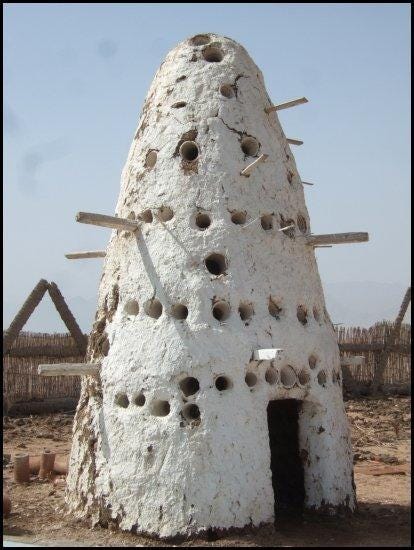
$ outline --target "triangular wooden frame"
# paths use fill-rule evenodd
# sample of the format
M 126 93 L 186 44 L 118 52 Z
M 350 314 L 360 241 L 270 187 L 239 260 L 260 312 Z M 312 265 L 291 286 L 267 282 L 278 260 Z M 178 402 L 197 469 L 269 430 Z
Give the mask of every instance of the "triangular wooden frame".
M 9 352 L 14 342 L 22 329 L 42 299 L 47 290 L 61 318 L 75 341 L 81 355 L 86 354 L 87 339 L 82 332 L 58 287 L 54 282 L 49 283 L 45 279 L 41 279 L 31 292 L 11 323 L 9 327 L 3 334 L 3 356 Z

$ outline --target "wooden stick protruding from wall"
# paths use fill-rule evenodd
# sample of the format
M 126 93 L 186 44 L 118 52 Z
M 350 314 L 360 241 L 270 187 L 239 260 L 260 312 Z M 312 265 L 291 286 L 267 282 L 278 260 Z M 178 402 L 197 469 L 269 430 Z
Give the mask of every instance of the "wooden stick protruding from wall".
M 82 259 L 97 258 L 101 258 L 106 256 L 106 252 L 104 251 L 87 251 L 83 252 L 78 252 L 68 253 L 64 256 L 68 259 Z
M 326 234 L 316 235 L 309 235 L 305 237 L 307 244 L 315 246 L 316 245 L 321 245 L 342 244 L 351 243 L 366 242 L 369 240 L 369 236 L 367 232 L 351 232 L 349 233 Z
M 129 231 L 134 232 L 140 227 L 140 223 L 129 219 L 116 217 L 93 213 L 85 212 L 78 212 L 76 216 L 76 221 L 82 223 L 88 224 L 115 229 Z
M 71 376 L 94 375 L 98 374 L 101 366 L 100 363 L 66 363 L 62 364 L 40 364 L 38 367 L 38 374 L 42 376 Z
M 289 144 L 296 145 L 298 146 L 303 145 L 304 142 L 301 140 L 290 138 L 286 138 L 286 139 Z
M 278 111 L 296 106 L 302 104 L 307 103 L 308 101 L 306 97 L 303 97 L 292 100 L 283 103 L 271 105 L 270 107 L 265 108 L 265 112 L 268 114 L 273 111 Z
M 255 167 L 259 164 L 266 161 L 269 155 L 265 154 L 261 154 L 257 159 L 247 166 L 241 171 L 241 175 L 248 176 L 249 176 Z

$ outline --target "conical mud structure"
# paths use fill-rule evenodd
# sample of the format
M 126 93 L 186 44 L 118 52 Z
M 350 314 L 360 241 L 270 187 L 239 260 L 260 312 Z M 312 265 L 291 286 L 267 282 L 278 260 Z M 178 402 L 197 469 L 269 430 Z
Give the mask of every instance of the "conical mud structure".
M 276 112 L 267 94 L 261 73 L 242 46 L 230 39 L 210 34 L 187 39 L 170 52 L 158 71 L 148 93 L 123 174 L 115 217 L 80 213 L 77 220 L 114 228 L 106 253 L 96 320 L 89 342 L 88 359 L 76 416 L 66 496 L 69 509 L 79 517 L 91 517 L 94 522 L 116 521 L 122 529 L 166 537 L 273 522 L 279 510 L 302 507 L 332 511 L 355 508 L 350 439 L 342 397 L 340 359 L 335 333 L 326 309 L 314 251 L 314 245 L 367 240 L 367 234 L 311 235 L 302 182 Z

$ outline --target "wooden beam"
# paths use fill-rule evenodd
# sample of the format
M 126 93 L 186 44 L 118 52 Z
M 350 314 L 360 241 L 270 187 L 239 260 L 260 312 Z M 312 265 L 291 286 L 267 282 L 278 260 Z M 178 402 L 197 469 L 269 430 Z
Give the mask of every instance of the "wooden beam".
M 124 218 L 120 218 L 116 217 L 93 213 L 83 212 L 78 212 L 76 216 L 76 221 L 82 223 L 105 227 L 113 229 L 124 230 L 133 232 L 137 230 L 140 226 L 139 222 L 138 222 Z
M 241 171 L 241 175 L 248 176 L 249 176 L 255 167 L 259 164 L 266 161 L 268 157 L 268 155 L 266 154 L 262 154 L 254 161 L 246 167 Z
M 315 184 L 308 182 L 304 182 L 306 181 L 301 180 L 301 182 L 304 186 L 305 185 L 313 186 Z
M 274 111 L 278 111 L 296 106 L 302 104 L 307 103 L 308 101 L 306 97 L 303 97 L 292 100 L 283 103 L 271 105 L 270 107 L 265 108 L 265 112 L 269 114 L 270 112 Z
M 307 244 L 312 245 L 321 245 L 340 244 L 361 242 L 365 242 L 369 240 L 368 233 L 364 232 L 355 232 L 351 233 L 343 233 L 331 234 L 313 235 L 305 236 Z
M 11 357 L 27 358 L 28 357 L 75 357 L 80 356 L 80 352 L 77 346 L 73 345 L 69 346 L 64 346 L 45 344 L 47 345 L 17 347 L 10 349 L 7 355 Z
M 42 299 L 48 287 L 48 282 L 42 278 L 32 291 L 18 312 L 8 328 L 4 333 L 3 338 L 3 355 L 7 354 L 18 335 L 21 330 L 35 309 Z
M 338 345 L 341 352 L 349 351 L 350 352 L 377 352 L 384 351 L 386 344 L 382 343 L 339 343 Z M 409 355 L 411 352 L 411 348 L 409 344 L 403 344 L 395 343 L 388 346 L 389 351 L 393 353 L 399 353 L 405 355 Z
M 286 139 L 289 144 L 296 145 L 303 145 L 304 142 L 300 140 L 291 138 L 286 138 Z
M 83 355 L 86 353 L 87 339 L 81 330 L 65 301 L 59 289 L 56 284 L 53 282 L 49 284 L 48 292 L 55 306 L 67 328 L 77 344 L 80 354 Z
M 69 363 L 65 364 L 42 364 L 38 366 L 38 374 L 42 376 L 71 376 L 94 375 L 98 374 L 100 370 L 100 363 Z
M 84 252 L 78 252 L 68 253 L 64 256 L 68 259 L 80 259 L 99 258 L 107 256 L 105 251 L 86 251 Z

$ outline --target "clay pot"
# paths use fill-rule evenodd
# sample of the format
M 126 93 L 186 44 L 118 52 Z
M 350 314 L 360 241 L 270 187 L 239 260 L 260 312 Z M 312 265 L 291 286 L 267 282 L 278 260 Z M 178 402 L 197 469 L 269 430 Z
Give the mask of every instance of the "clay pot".
M 6 518 L 10 515 L 11 509 L 11 500 L 8 494 L 3 490 L 3 517 Z
M 59 460 L 61 461 L 56 461 L 53 469 L 54 473 L 62 475 L 67 475 L 68 471 L 68 461 L 63 459 Z
M 39 479 L 47 479 L 52 474 L 54 466 L 55 458 L 55 453 L 53 453 L 49 450 L 44 450 L 40 458 Z
M 14 478 L 15 482 L 19 483 L 23 483 L 31 481 L 30 480 L 29 455 L 20 453 L 14 456 Z

